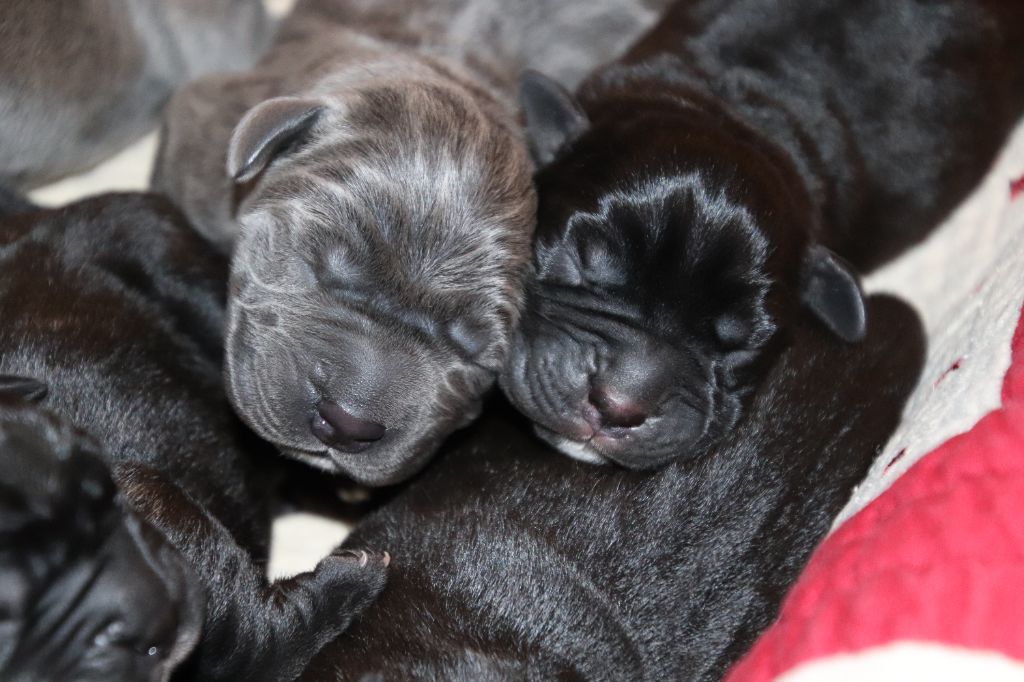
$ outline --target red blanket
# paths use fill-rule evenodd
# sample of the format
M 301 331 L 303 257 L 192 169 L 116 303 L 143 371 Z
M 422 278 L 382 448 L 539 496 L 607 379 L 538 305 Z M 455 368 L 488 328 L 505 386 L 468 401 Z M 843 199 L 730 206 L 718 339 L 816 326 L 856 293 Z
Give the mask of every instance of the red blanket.
M 1024 316 L 1013 339 L 1013 361 L 1003 383 L 1002 407 L 986 415 L 971 431 L 951 439 L 917 463 L 889 489 L 841 527 L 817 550 L 801 579 L 785 601 L 777 623 L 764 634 L 752 650 L 726 677 L 731 682 L 768 681 L 809 662 L 907 641 L 933 643 L 1001 654 L 1024 663 Z M 821 671 L 801 679 L 852 679 L 846 674 L 834 675 Z

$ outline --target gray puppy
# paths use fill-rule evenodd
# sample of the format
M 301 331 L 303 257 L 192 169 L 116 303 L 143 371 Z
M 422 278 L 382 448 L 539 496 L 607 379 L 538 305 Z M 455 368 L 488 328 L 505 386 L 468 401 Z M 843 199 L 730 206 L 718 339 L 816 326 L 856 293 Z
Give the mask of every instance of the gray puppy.
M 238 412 L 258 432 L 297 460 L 371 484 L 395 483 L 417 471 L 445 436 L 473 419 L 505 358 L 509 337 L 519 315 L 535 217 L 532 165 L 516 117 L 516 78 L 524 67 L 542 66 L 570 83 L 579 80 L 591 66 L 609 59 L 652 23 L 663 0 L 433 0 L 420 2 L 368 0 L 304 0 L 284 24 L 269 55 L 250 73 L 207 78 L 181 91 L 169 107 L 154 183 L 182 206 L 200 230 L 227 249 L 234 248 L 227 353 L 228 392 Z
M 6 0 L 0 4 L 0 151 L 0 182 L 25 189 L 87 168 L 134 140 L 157 122 L 160 111 L 176 87 L 210 71 L 246 68 L 255 62 L 269 44 L 272 27 L 260 0 L 62 0 L 58 1 Z

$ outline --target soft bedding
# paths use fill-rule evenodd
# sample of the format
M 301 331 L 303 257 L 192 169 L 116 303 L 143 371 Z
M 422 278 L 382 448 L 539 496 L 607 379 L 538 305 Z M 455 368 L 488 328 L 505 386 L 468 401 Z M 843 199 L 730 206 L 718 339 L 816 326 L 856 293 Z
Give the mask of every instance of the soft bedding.
M 983 187 L 928 243 L 874 278 L 870 288 L 895 291 L 914 300 L 925 317 L 931 346 L 924 376 L 906 411 L 904 422 L 838 521 L 833 535 L 820 547 L 783 606 L 779 619 L 728 676 L 729 682 L 785 681 L 1023 679 L 1024 671 L 1024 419 L 1024 131 L 1020 129 Z

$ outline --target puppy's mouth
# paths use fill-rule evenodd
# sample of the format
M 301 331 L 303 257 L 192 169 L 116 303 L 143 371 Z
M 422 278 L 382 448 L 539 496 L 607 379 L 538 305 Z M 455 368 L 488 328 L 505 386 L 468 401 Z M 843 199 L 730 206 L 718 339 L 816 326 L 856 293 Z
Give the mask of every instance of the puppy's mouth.
M 280 443 L 273 443 L 277 446 L 281 453 L 288 457 L 302 462 L 315 468 L 332 474 L 341 472 L 338 466 L 330 456 L 330 450 L 326 446 L 318 449 L 305 449 L 284 445 Z
M 343 475 L 362 485 L 377 487 L 396 484 L 414 475 L 425 466 L 437 444 L 427 438 L 410 443 L 397 457 L 395 452 L 380 453 L 369 447 L 365 452 L 345 452 L 328 447 L 309 449 L 290 447 L 279 448 L 284 455 L 332 475 Z
M 575 439 L 563 434 L 538 424 L 534 424 L 535 433 L 544 441 L 560 452 L 571 458 L 584 463 L 594 465 L 624 465 L 617 461 L 612 451 L 617 439 L 601 432 L 592 433 L 589 437 L 582 439 Z
M 662 423 L 662 417 L 656 416 L 649 418 L 641 428 L 627 428 L 595 425 L 584 419 L 566 421 L 553 427 L 534 422 L 534 430 L 538 437 L 560 452 L 575 460 L 592 465 L 615 465 L 632 470 L 646 470 L 662 466 L 691 450 L 696 450 L 711 436 L 714 422 L 714 411 L 709 409 L 699 415 L 699 422 L 686 440 L 666 439 L 665 429 L 671 430 L 674 422 Z

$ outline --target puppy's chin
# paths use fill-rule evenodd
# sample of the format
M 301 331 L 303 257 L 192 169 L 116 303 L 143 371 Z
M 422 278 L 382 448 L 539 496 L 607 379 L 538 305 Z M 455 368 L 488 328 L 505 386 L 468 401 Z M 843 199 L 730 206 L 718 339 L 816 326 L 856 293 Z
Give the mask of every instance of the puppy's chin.
M 414 476 L 426 465 L 438 444 L 435 439 L 427 437 L 408 444 L 396 444 L 395 448 L 381 449 L 373 446 L 362 452 L 349 453 L 326 447 L 315 451 L 304 450 L 288 447 L 279 448 L 282 454 L 317 469 L 333 475 L 342 475 L 361 485 L 376 487 L 393 485 Z
M 579 462 L 592 465 L 607 465 L 611 463 L 608 459 L 591 447 L 589 443 L 585 442 L 574 441 L 550 431 L 539 425 L 535 425 L 535 432 L 542 439 L 563 454 Z
M 465 425 L 466 419 L 454 423 L 440 422 L 424 432 L 405 431 L 400 427 L 390 430 L 382 440 L 348 452 L 342 451 L 319 443 L 311 436 L 302 438 L 300 443 L 288 443 L 286 437 L 281 437 L 276 433 L 268 433 L 266 427 L 259 429 L 260 435 L 274 445 L 285 456 L 332 475 L 343 475 L 361 484 L 374 487 L 392 485 L 413 476 L 422 469 L 440 444 L 442 437 Z M 243 421 L 249 422 L 248 415 L 240 411 Z
M 575 440 L 536 424 L 534 428 L 536 435 L 561 453 L 584 464 L 602 466 L 613 465 L 628 469 L 641 471 L 658 468 L 676 459 L 673 452 L 656 458 L 645 454 L 642 446 L 638 448 L 615 438 L 599 433 L 585 441 Z M 696 444 L 692 447 L 697 448 Z

